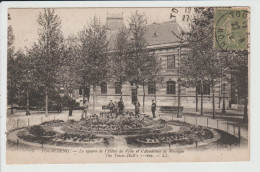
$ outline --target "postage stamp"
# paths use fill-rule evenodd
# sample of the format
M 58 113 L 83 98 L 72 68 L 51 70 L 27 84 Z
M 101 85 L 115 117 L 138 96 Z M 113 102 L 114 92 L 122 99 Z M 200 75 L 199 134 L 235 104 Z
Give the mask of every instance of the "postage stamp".
M 231 8 L 215 8 L 215 44 L 214 44 L 216 49 L 229 50 L 247 50 L 248 48 L 249 26 L 250 9 L 248 8 L 238 8 L 235 7 Z

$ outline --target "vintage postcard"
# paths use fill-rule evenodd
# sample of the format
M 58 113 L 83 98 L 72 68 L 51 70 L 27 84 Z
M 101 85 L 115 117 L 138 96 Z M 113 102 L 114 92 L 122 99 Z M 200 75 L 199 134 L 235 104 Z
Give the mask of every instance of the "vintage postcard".
M 161 162 L 250 161 L 250 137 L 249 85 L 250 33 L 250 6 L 229 6 L 223 7 L 195 6 L 171 7 L 144 7 L 140 8 L 126 7 L 102 8 L 94 7 L 72 8 L 8 8 L 7 39 L 7 92 L 6 135 L 6 164 L 76 164 L 99 163 L 136 163 Z

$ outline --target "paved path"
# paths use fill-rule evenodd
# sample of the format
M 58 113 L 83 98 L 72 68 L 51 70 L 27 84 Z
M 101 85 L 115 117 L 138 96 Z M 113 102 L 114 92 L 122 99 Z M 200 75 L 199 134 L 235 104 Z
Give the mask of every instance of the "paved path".
M 167 121 L 172 120 L 172 119 L 175 120 L 186 122 L 191 124 L 203 126 L 213 128 L 222 130 L 231 134 L 237 137 L 238 137 L 239 124 L 235 123 L 230 123 L 232 122 L 228 121 L 221 119 L 222 120 L 216 119 L 212 119 L 212 117 L 202 116 L 198 116 L 184 115 L 180 118 L 177 118 L 175 114 L 174 116 L 167 114 L 162 114 L 161 117 L 157 117 L 156 119 L 162 118 L 163 119 Z M 248 140 L 248 132 L 247 128 L 243 127 L 240 127 L 240 131 L 241 137 L 247 140 Z

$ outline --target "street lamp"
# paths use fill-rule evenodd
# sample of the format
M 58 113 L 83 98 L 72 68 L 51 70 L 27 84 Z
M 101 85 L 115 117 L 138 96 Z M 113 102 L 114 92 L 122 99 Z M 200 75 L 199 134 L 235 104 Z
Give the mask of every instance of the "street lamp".
M 181 112 L 180 108 L 181 104 L 180 99 L 180 95 L 181 89 L 180 91 L 181 87 L 180 89 L 181 81 L 179 72 L 180 68 L 180 63 L 181 51 L 181 47 L 179 47 L 178 50 L 178 81 L 177 79 L 178 87 L 178 109 L 177 118 L 180 118 L 181 116 Z
M 180 118 L 181 116 L 181 112 L 180 107 L 181 109 L 180 95 L 181 90 L 180 85 L 181 87 L 181 81 L 180 76 L 177 81 L 178 87 L 178 109 L 177 118 Z

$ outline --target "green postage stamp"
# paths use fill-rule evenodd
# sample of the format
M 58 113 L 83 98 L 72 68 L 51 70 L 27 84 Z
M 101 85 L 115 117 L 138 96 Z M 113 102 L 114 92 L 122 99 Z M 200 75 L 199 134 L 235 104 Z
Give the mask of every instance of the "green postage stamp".
M 246 50 L 248 49 L 249 31 L 249 14 L 250 16 L 249 8 L 245 7 L 246 8 L 216 8 L 215 11 L 215 31 L 214 44 L 216 49 L 229 50 Z

